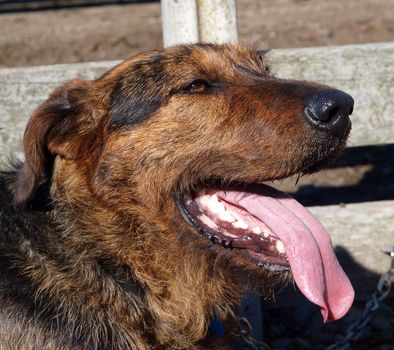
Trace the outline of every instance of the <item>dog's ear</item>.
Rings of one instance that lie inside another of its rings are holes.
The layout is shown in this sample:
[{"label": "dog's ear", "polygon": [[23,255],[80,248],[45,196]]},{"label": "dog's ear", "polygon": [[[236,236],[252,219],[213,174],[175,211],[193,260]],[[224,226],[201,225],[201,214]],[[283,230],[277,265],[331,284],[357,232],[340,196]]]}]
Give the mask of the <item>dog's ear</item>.
[{"label": "dog's ear", "polygon": [[57,88],[50,96],[33,114],[27,125],[24,136],[25,161],[18,175],[14,191],[15,203],[23,203],[32,199],[40,183],[45,176],[50,176],[54,159],[58,155],[67,159],[78,159],[89,153],[98,138],[96,125],[98,112],[97,105],[92,97],[91,88],[91,82],[78,79],[74,79]]}]

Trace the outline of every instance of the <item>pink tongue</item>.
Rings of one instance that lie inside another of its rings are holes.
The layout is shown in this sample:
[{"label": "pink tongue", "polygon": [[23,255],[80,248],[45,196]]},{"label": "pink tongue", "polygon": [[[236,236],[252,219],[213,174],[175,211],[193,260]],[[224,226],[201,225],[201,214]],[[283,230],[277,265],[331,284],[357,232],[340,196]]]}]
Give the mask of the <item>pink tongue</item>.
[{"label": "pink tongue", "polygon": [[312,302],[320,307],[324,321],[339,319],[344,316],[351,306],[354,298],[354,291],[349,280],[339,264],[333,250],[329,234],[318,220],[304,207],[293,198],[268,186],[263,186],[264,193],[257,194],[237,191],[229,191],[217,193],[220,198],[243,208],[267,225],[272,231],[284,244],[296,284],[305,296]]}]

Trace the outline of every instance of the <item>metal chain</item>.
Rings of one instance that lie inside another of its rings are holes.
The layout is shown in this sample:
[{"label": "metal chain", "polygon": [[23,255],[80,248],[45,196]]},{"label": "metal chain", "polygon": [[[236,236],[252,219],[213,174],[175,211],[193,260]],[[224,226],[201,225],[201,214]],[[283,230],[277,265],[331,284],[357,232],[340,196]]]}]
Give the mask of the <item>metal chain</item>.
[{"label": "metal chain", "polygon": [[389,268],[387,272],[382,275],[377,285],[377,289],[373,294],[371,298],[366,304],[362,314],[359,319],[354,322],[348,329],[345,336],[342,339],[328,347],[327,350],[346,350],[350,346],[349,342],[352,340],[356,340],[359,339],[363,332],[365,327],[370,320],[373,314],[378,308],[382,300],[385,299],[390,292],[393,280],[394,280],[394,245],[392,248],[384,251],[384,253],[389,255],[391,258],[391,263]]},{"label": "metal chain", "polygon": [[236,339],[241,340],[248,350],[270,350],[270,347],[265,343],[261,341],[257,341],[252,334],[252,327],[248,320],[244,317],[238,317],[233,314],[230,315],[233,319],[235,326],[231,332],[232,336]]},{"label": "metal chain", "polygon": [[[362,314],[359,319],[354,322],[348,329],[345,336],[337,342],[329,346],[326,350],[346,350],[350,345],[350,341],[359,339],[363,332],[365,327],[370,320],[373,314],[378,308],[382,300],[386,298],[390,292],[393,280],[394,280],[394,247],[383,252],[391,257],[391,263],[387,272],[382,275],[377,285],[377,289],[373,294],[371,298],[366,304]],[[230,315],[235,325],[231,333],[234,338],[239,339],[244,343],[249,350],[270,350],[269,345],[261,341],[257,341],[252,334],[252,327],[247,319],[243,317],[237,317],[231,311]]]}]

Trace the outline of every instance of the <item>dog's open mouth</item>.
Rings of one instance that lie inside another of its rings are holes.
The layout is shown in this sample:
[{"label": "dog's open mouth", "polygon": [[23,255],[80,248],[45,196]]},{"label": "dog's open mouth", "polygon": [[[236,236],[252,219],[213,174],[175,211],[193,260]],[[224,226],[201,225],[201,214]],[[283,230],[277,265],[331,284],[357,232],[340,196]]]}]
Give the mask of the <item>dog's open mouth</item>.
[{"label": "dog's open mouth", "polygon": [[247,193],[245,192],[239,192],[234,189],[230,190],[210,187],[200,190],[193,196],[186,196],[184,203],[185,212],[189,221],[203,233],[213,242],[228,248],[246,249],[251,258],[255,260],[257,264],[271,270],[289,270],[289,264],[283,243],[280,239],[266,223],[255,216],[252,213],[242,206],[235,194]]},{"label": "dog's open mouth", "polygon": [[237,186],[228,187],[210,186],[204,187],[191,195],[184,195],[179,198],[179,205],[182,213],[186,220],[202,234],[215,243],[234,250],[240,250],[259,265],[269,270],[278,271],[291,269],[296,283],[305,296],[312,302],[320,306],[324,320],[331,320],[340,318],[347,312],[353,302],[354,291],[347,277],[340,266],[333,251],[329,234],[317,219],[312,216],[307,209],[290,196],[271,187],[264,185]]}]

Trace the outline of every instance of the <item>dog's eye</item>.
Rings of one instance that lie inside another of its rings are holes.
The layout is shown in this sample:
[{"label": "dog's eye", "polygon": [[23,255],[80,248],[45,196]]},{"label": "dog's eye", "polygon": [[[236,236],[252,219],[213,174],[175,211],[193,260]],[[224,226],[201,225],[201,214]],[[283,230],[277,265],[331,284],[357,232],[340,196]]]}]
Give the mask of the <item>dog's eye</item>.
[{"label": "dog's eye", "polygon": [[199,79],[194,81],[185,87],[183,90],[187,92],[196,93],[201,93],[207,91],[210,86],[209,83],[203,80]]}]

